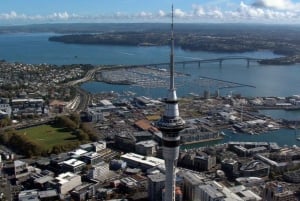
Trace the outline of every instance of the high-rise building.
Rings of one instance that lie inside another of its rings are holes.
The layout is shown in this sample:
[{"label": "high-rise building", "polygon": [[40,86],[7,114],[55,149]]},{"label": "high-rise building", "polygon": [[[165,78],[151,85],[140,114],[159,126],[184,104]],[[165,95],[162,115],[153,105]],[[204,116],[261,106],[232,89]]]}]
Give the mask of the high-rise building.
[{"label": "high-rise building", "polygon": [[162,201],[162,194],[164,187],[165,179],[165,175],[161,173],[157,173],[159,174],[148,175],[148,200],[151,201]]},{"label": "high-rise building", "polygon": [[263,191],[263,200],[266,201],[294,201],[297,199],[294,197],[294,193],[292,189],[289,189],[288,185],[286,183],[282,182],[271,181],[271,182],[266,183],[266,184]]},{"label": "high-rise building", "polygon": [[163,134],[163,157],[165,161],[166,175],[165,188],[165,192],[164,196],[166,201],[175,201],[175,177],[176,179],[175,170],[179,153],[180,137],[179,133],[184,127],[185,123],[183,119],[179,116],[179,112],[178,101],[175,88],[174,77],[174,45],[173,22],[173,5],[172,7],[172,13],[171,36],[171,43],[170,66],[170,86],[168,96],[165,100],[165,104],[166,104],[164,113],[161,119],[157,123],[156,125]]}]

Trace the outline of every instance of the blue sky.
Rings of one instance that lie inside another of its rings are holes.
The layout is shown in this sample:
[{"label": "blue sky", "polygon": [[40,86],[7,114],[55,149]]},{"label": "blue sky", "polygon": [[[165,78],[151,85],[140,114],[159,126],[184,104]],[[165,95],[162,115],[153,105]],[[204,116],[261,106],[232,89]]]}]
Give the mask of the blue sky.
[{"label": "blue sky", "polygon": [[0,0],[0,25],[6,25],[23,24],[73,22],[165,22],[169,20],[171,5],[174,4],[175,17],[177,22],[214,22],[219,23],[230,22],[263,23],[300,24],[300,0],[202,0]]}]

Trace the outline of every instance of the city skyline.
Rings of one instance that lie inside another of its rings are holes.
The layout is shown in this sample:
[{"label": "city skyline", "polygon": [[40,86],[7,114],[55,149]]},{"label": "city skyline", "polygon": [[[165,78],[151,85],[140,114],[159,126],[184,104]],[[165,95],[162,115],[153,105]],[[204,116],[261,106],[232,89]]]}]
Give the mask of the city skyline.
[{"label": "city skyline", "polygon": [[36,24],[37,23],[94,23],[127,22],[131,23],[136,22],[163,22],[167,23],[170,16],[169,6],[174,3],[174,15],[178,23],[201,23],[205,22],[218,23],[268,23],[291,24],[299,24],[300,20],[300,0],[243,0],[245,1],[233,0],[228,1],[222,0],[211,1],[205,0],[200,1],[188,0],[184,1],[180,0],[167,0],[162,2],[157,0],[151,1],[151,5],[144,0],[125,0],[127,1],[115,0],[107,2],[102,0],[78,1],[65,0],[61,1],[55,0],[49,1],[27,0],[14,0],[10,1],[4,1],[1,6],[0,11],[0,25]]}]

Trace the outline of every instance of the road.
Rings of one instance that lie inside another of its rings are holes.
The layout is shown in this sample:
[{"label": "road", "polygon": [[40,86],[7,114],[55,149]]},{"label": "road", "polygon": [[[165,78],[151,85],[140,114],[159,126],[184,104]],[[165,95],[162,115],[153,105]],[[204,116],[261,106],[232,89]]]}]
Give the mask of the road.
[{"label": "road", "polygon": [[84,77],[78,80],[74,80],[67,83],[66,86],[73,87],[74,87],[76,91],[76,95],[74,99],[68,102],[67,106],[66,104],[66,109],[71,112],[75,112],[75,111],[79,112],[85,110],[88,105],[90,101],[91,97],[89,93],[83,90],[78,86],[77,85],[81,83],[86,82],[93,79],[96,72],[102,68],[103,67],[96,67],[98,68],[94,68],[88,71]]},{"label": "road", "polygon": [[65,84],[68,86],[74,86],[80,83],[86,82],[94,78],[95,72],[96,72],[101,69],[101,67],[98,67],[94,68],[88,71],[84,77],[80,79],[71,81]]},{"label": "road", "polygon": [[[74,99],[68,102],[66,106],[67,112],[75,112],[75,111],[79,112],[85,110],[89,103],[91,98],[90,94],[83,90],[78,86],[76,86],[77,84],[88,81],[94,78],[95,72],[96,72],[102,68],[100,67],[96,68],[94,68],[88,71],[84,77],[78,80],[71,81],[66,84],[66,86],[73,87],[74,87],[76,91],[76,95]],[[66,113],[62,113],[62,114],[52,116],[44,117],[41,119],[35,119],[21,122],[17,124],[13,124],[13,125],[2,128],[0,128],[0,132],[2,132],[8,129],[20,129],[28,127],[30,127],[47,123],[51,121],[53,121],[56,116],[65,115],[66,115]]]}]

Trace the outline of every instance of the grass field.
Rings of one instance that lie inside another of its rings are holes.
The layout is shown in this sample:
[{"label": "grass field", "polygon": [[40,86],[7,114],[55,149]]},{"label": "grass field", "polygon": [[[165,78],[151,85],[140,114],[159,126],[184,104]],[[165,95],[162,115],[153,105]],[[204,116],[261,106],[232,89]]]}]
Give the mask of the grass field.
[{"label": "grass field", "polygon": [[25,135],[42,146],[45,150],[52,150],[52,147],[56,145],[66,145],[72,142],[78,142],[78,141],[75,135],[72,135],[71,131],[67,128],[63,128],[55,127],[51,125],[39,125],[41,126],[32,127],[20,130],[18,130],[18,134]]}]

